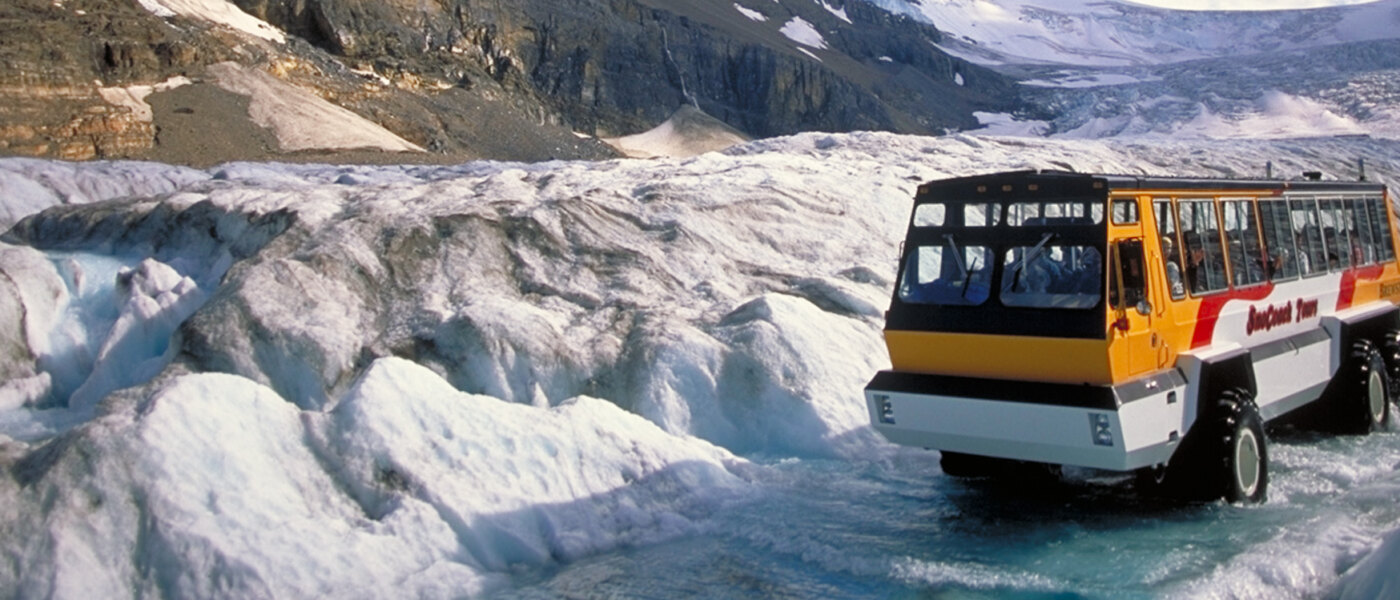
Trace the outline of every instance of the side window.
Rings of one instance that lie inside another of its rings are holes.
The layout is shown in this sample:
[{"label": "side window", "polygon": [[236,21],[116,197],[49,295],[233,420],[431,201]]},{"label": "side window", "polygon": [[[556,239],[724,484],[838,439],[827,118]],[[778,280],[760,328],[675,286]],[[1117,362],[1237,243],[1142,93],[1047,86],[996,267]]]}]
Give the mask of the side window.
[{"label": "side window", "polygon": [[946,205],[941,203],[929,203],[916,206],[913,218],[913,225],[916,227],[936,227],[944,225],[946,214]]},{"label": "side window", "polygon": [[1354,263],[1367,265],[1376,263],[1376,251],[1369,219],[1366,208],[1365,200],[1360,198],[1348,198],[1346,203],[1354,250],[1353,255]]},{"label": "side window", "polygon": [[1013,227],[1068,224],[1079,225],[1097,224],[1102,222],[1103,210],[1102,203],[1093,203],[1092,207],[1085,201],[1047,201],[1045,202],[1016,202],[1008,204],[1006,208],[1007,213],[1006,224]]},{"label": "side window", "polygon": [[1351,266],[1351,251],[1348,230],[1339,199],[1319,199],[1319,206],[1321,214],[1321,222],[1327,250],[1327,262],[1329,270],[1344,269]]},{"label": "side window", "polygon": [[1134,224],[1139,223],[1138,206],[1136,199],[1119,199],[1113,200],[1112,207],[1112,222],[1117,225]]},{"label": "side window", "polygon": [[1323,244],[1322,230],[1316,202],[1313,198],[1294,198],[1289,201],[1296,244],[1299,252],[1298,259],[1300,272],[1305,276],[1327,272],[1326,248]]},{"label": "side window", "polygon": [[1146,282],[1142,244],[1141,240],[1121,240],[1113,246],[1113,262],[1111,266],[1113,275],[1110,279],[1110,302],[1115,308],[1122,309],[1129,307],[1136,307],[1146,299]]},{"label": "side window", "polygon": [[1186,200],[1178,202],[1179,224],[1182,233],[1185,264],[1185,277],[1188,289],[1194,296],[1223,290],[1228,286],[1225,276],[1224,258],[1215,206],[1213,200]]},{"label": "side window", "polygon": [[1001,204],[997,203],[971,203],[964,205],[963,226],[974,227],[995,226],[999,224]]},{"label": "side window", "polygon": [[945,305],[980,305],[989,297],[992,253],[991,248],[980,246],[958,247],[951,238],[942,246],[921,246],[913,248],[906,259],[906,265],[899,284],[899,293],[902,301],[911,303]]},{"label": "side window", "polygon": [[1182,270],[1180,253],[1177,249],[1177,230],[1174,212],[1170,200],[1166,199],[1155,199],[1153,205],[1153,209],[1161,246],[1161,254],[1163,258],[1163,267],[1167,277],[1168,289],[1173,300],[1179,300],[1185,297],[1185,283]]},{"label": "side window", "polygon": [[1295,246],[1295,238],[1290,222],[1290,213],[1286,201],[1280,199],[1268,200],[1260,199],[1258,205],[1267,261],[1265,265],[1266,275],[1273,281],[1291,280],[1297,278],[1299,274],[1298,250]]},{"label": "side window", "polygon": [[1387,217],[1391,213],[1383,197],[1372,197],[1367,199],[1368,213],[1371,217],[1370,221],[1373,229],[1373,238],[1378,248],[1378,259],[1385,261],[1393,261],[1395,256],[1390,227]]},{"label": "side window", "polygon": [[1263,258],[1260,246],[1258,225],[1255,216],[1253,200],[1248,199],[1222,200],[1221,205],[1224,215],[1225,232],[1228,245],[1228,255],[1230,262],[1230,270],[1234,286],[1241,287],[1262,283],[1265,279]]}]

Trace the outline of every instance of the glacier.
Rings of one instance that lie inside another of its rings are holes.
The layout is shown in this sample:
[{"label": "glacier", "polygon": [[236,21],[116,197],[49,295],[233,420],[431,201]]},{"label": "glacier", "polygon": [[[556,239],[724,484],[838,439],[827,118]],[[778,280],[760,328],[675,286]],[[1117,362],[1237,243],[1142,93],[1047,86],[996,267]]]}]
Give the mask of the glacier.
[{"label": "glacier", "polygon": [[[64,163],[0,158],[0,193],[9,222],[0,247],[0,469],[0,593],[21,597],[553,597],[598,593],[861,597],[942,592],[1025,597],[1074,593],[1097,597],[1347,597],[1396,586],[1400,433],[1328,441],[1291,433],[1275,443],[1278,473],[1270,503],[1260,507],[1160,507],[1131,500],[1130,483],[1093,473],[1072,473],[1066,491],[972,490],[939,474],[936,453],[892,448],[870,430],[860,391],[872,372],[889,365],[880,334],[910,200],[921,181],[996,170],[1051,169],[1161,175],[1262,176],[1266,162],[1282,175],[1316,170],[1351,179],[1358,157],[1386,184],[1400,171],[1400,142],[1359,137],[1265,140],[1066,140],[964,135],[930,138],[881,133],[807,134],[748,143],[686,159],[378,166],[233,163],[202,170],[135,162]],[[1118,555],[1116,573],[1095,563]]]}]

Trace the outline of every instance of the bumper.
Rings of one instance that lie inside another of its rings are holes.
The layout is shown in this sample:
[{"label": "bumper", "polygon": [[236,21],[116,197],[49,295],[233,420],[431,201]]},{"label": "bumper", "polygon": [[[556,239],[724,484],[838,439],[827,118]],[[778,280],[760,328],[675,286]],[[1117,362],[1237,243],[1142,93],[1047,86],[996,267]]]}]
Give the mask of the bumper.
[{"label": "bumper", "polygon": [[1185,410],[1179,376],[1174,371],[1153,379],[1117,387],[1019,382],[885,372],[878,374],[864,390],[872,426],[886,438],[896,444],[999,458],[1126,471],[1167,462],[1184,434]]}]

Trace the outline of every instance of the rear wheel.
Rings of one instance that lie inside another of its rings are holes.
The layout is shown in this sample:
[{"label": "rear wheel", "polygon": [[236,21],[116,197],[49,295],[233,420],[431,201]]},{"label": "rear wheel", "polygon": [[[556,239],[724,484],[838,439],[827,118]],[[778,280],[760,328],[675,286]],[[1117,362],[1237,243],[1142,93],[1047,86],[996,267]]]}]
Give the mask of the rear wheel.
[{"label": "rear wheel", "polygon": [[1338,423],[1338,428],[1342,433],[1363,434],[1384,429],[1389,421],[1391,396],[1391,379],[1384,356],[1371,342],[1363,340],[1354,344],[1351,358],[1353,380],[1333,406]]}]

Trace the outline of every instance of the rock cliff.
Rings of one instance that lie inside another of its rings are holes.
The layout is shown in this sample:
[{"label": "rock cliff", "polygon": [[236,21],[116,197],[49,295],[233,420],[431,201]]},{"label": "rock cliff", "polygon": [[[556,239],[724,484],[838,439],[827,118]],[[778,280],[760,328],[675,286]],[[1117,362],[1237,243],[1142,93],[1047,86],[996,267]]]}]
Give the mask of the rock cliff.
[{"label": "rock cliff", "polygon": [[759,2],[647,0],[230,0],[226,13],[257,23],[253,30],[208,13],[176,13],[157,0],[12,0],[0,9],[0,154],[82,159],[135,157],[203,165],[233,159],[330,159],[325,153],[348,148],[282,144],[246,111],[260,102],[209,73],[210,65],[231,62],[278,78],[403,139],[374,149],[364,160],[406,160],[385,149],[422,148],[410,160],[597,158],[616,154],[594,137],[636,134],[664,122],[679,106],[692,105],[754,138],[810,130],[887,130],[928,134],[977,126],[971,111],[1009,112],[1022,108],[1014,83],[937,50],[937,30],[862,2]]}]

